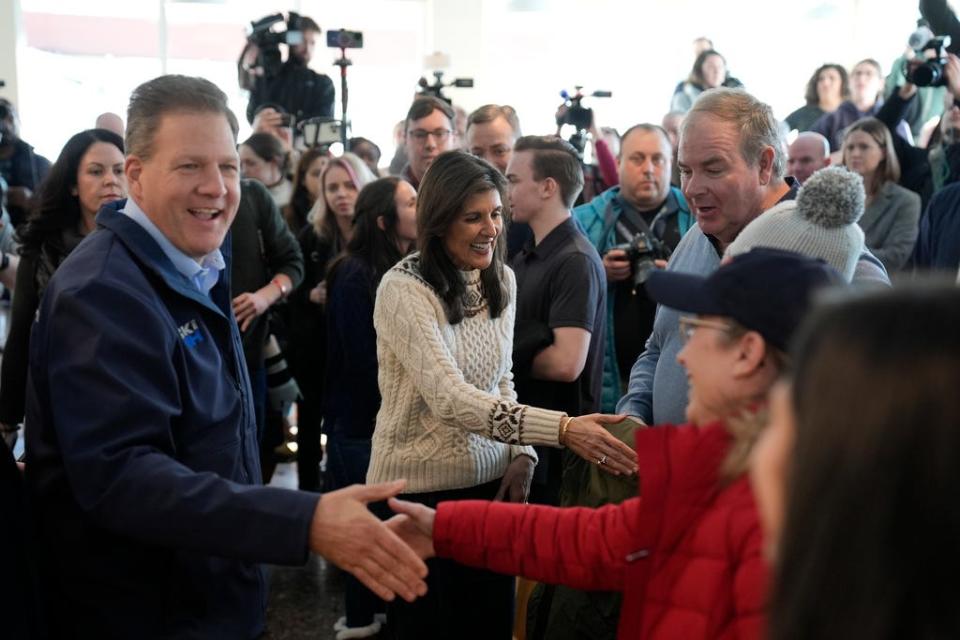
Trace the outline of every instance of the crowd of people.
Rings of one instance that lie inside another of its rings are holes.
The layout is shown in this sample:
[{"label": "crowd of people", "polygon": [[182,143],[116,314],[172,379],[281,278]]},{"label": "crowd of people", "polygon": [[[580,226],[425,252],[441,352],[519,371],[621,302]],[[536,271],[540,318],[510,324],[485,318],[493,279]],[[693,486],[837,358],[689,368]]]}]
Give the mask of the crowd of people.
[{"label": "crowd of people", "polygon": [[[661,124],[638,122],[613,138],[591,122],[597,168],[585,168],[581,151],[527,115],[527,136],[513,107],[489,103],[461,117],[445,99],[419,94],[406,109],[397,156],[384,168],[376,141],[352,137],[345,152],[303,145],[280,102],[250,108],[254,133],[242,141],[224,92],[207,80],[170,74],[146,81],[134,90],[124,119],[109,113],[69,139],[51,164],[20,139],[14,105],[0,101],[0,169],[5,197],[0,244],[0,281],[12,294],[11,323],[0,370],[0,491],[5,559],[0,599],[5,637],[260,637],[266,630],[267,564],[301,565],[314,552],[348,572],[343,617],[319,638],[666,638],[951,637],[958,634],[948,541],[960,531],[954,499],[960,358],[960,57],[946,55],[942,91],[932,95],[901,72],[886,89],[880,63],[822,64],[809,77],[803,106],[779,121],[757,87],[743,88],[711,41],[698,37],[690,76],[678,84]],[[299,491],[267,486],[288,439],[295,439]],[[940,119],[925,129],[916,118],[922,96],[922,112]],[[284,83],[308,73],[298,57]],[[22,437],[26,456],[16,464],[10,451]],[[591,174],[606,188],[584,198]]]}]

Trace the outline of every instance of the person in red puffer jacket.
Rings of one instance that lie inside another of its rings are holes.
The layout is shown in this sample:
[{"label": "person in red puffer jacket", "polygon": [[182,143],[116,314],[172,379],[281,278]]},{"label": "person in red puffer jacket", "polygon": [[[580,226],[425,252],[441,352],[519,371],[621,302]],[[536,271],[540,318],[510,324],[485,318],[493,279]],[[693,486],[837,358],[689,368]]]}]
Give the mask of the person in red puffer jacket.
[{"label": "person in red puffer jacket", "polygon": [[758,248],[735,258],[707,278],[672,272],[653,273],[647,285],[650,296],[662,304],[695,314],[681,317],[681,332],[687,343],[678,356],[690,379],[688,425],[641,430],[636,437],[641,496],[597,509],[548,507],[480,501],[445,502],[434,509],[393,499],[390,504],[398,514],[388,524],[423,556],[449,557],[460,563],[579,589],[624,592],[618,638],[761,638],[764,632],[768,571],[754,497],[746,475],[748,456],[765,421],[760,407],[786,363],[785,352],[789,338],[807,310],[815,289],[842,281],[838,273],[824,263],[786,252]]}]

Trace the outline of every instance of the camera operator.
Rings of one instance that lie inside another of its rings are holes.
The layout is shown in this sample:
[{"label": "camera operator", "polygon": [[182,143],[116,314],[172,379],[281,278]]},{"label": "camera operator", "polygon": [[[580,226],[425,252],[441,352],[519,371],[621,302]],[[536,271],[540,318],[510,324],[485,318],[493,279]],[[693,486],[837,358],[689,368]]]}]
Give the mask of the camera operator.
[{"label": "camera operator", "polygon": [[[617,166],[610,146],[596,125],[595,115],[592,109],[583,107],[580,100],[584,97],[578,90],[574,96],[565,96],[567,100],[558,107],[555,117],[557,126],[556,135],[560,136],[563,125],[568,124],[573,126],[577,129],[568,140],[578,152],[582,159],[587,139],[591,141],[596,164],[581,163],[584,174],[584,186],[577,200],[577,205],[589,202],[595,197],[618,183]],[[593,97],[610,97],[609,92],[599,91],[592,93]]]},{"label": "camera operator", "polygon": [[619,167],[619,186],[609,189],[589,202],[575,208],[573,213],[601,255],[608,283],[607,308],[607,337],[604,361],[602,411],[613,410],[629,375],[632,365],[641,352],[652,329],[656,303],[649,299],[642,284],[655,261],[666,260],[694,221],[690,209],[680,190],[671,186],[672,147],[667,133],[655,124],[639,124],[628,129],[622,137]]},{"label": "camera operator", "polygon": [[51,163],[41,155],[35,153],[32,146],[20,139],[17,112],[12,102],[0,97],[0,176],[7,182],[6,203],[13,226],[19,226],[26,218],[34,192],[49,170]]},{"label": "camera operator", "polygon": [[[875,116],[894,133],[892,137],[897,158],[901,168],[900,185],[919,194],[925,207],[932,195],[960,177],[960,120],[960,111],[957,100],[960,95],[960,60],[953,53],[941,52],[946,56],[931,62],[942,67],[942,80],[947,90],[943,98],[944,110],[938,129],[927,148],[915,147],[895,130],[896,125],[917,98],[917,88],[908,77],[890,97]],[[911,63],[913,69],[923,61],[918,60]]]},{"label": "camera operator", "polygon": [[[299,122],[312,117],[334,117],[335,88],[329,77],[311,70],[308,65],[312,58],[316,39],[322,30],[314,20],[291,12],[287,24],[286,39],[280,34],[269,32],[270,17],[258,21],[239,60],[240,87],[251,91],[247,111],[247,120],[252,123],[258,108],[265,103],[278,103]],[[287,42],[288,53],[287,60],[277,66],[279,59],[278,42]],[[290,33],[302,33],[302,42],[292,44]]]}]

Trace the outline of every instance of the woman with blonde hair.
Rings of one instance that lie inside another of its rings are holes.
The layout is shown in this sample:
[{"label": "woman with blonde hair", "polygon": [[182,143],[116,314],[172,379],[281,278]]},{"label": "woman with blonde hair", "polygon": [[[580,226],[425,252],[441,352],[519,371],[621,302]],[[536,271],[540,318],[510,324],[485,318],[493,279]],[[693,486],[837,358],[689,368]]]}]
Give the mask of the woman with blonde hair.
[{"label": "woman with blonde hair", "polygon": [[375,179],[363,161],[353,154],[346,153],[330,160],[320,177],[320,194],[307,216],[308,224],[299,233],[298,238],[304,259],[304,278],[302,284],[290,297],[288,343],[286,351],[288,363],[303,396],[298,408],[297,457],[301,486],[319,488],[320,433],[326,346],[326,322],[325,313],[326,295],[325,278],[329,262],[344,249],[352,233],[355,207],[359,190]]},{"label": "woman with blonde hair", "polygon": [[842,164],[862,176],[866,195],[866,207],[859,223],[864,232],[866,246],[881,261],[889,273],[904,268],[916,244],[921,207],[921,200],[919,195],[902,187],[897,183],[900,178],[900,167],[894,148],[891,133],[881,121],[871,117],[857,121],[847,129],[844,135],[842,150]]}]

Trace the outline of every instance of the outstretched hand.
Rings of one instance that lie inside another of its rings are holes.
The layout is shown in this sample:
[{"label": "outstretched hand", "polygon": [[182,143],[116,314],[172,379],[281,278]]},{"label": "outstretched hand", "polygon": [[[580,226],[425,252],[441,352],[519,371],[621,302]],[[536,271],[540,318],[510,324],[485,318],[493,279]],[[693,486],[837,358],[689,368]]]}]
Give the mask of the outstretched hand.
[{"label": "outstretched hand", "polygon": [[324,494],[317,504],[309,536],[311,550],[352,574],[379,597],[390,602],[397,594],[411,602],[417,597],[425,594],[427,589],[424,579],[428,569],[416,552],[385,524],[375,517],[367,508],[367,503],[380,501],[398,495],[406,485],[404,479],[393,482],[373,485],[356,485]]},{"label": "outstretched hand", "polygon": [[621,415],[591,414],[570,419],[563,444],[572,451],[589,462],[614,475],[634,475],[637,471],[637,456],[635,451],[604,428],[603,424],[615,424],[624,420],[627,416]]},{"label": "outstretched hand", "polygon": [[386,522],[387,526],[423,559],[429,559],[436,555],[433,543],[433,529],[436,511],[433,509],[417,503],[391,498],[388,502],[391,509],[398,514]]}]

